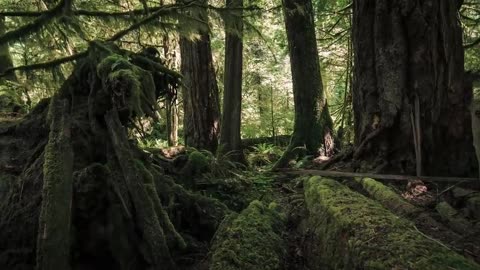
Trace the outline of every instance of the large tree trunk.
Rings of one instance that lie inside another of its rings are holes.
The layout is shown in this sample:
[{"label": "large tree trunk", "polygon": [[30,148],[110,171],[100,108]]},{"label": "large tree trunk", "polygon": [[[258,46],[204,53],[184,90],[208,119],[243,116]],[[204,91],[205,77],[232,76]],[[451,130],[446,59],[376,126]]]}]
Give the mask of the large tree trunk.
[{"label": "large tree trunk", "polygon": [[291,157],[295,149],[299,149],[304,146],[307,154],[316,154],[322,141],[321,113],[325,106],[325,101],[323,91],[319,60],[315,32],[312,4],[310,0],[283,0],[283,8],[288,42],[292,76],[295,110],[295,120],[292,138],[289,146],[287,150],[280,160],[275,165],[275,167],[284,167]]},{"label": "large tree trunk", "polygon": [[353,89],[356,149],[353,159],[365,161],[361,163],[361,169],[405,173],[422,172],[429,175],[466,175],[472,172],[474,161],[469,113],[467,108],[471,95],[463,86],[463,66],[462,31],[457,19],[458,1],[427,1],[355,0],[354,5],[353,31],[355,57],[354,84]]},{"label": "large tree trunk", "polygon": [[[229,153],[230,158],[236,161],[245,162],[241,146],[241,115],[242,93],[243,50],[242,33],[243,33],[242,10],[238,9],[234,15],[236,16],[231,21],[227,20],[225,23],[226,36],[225,59],[224,91],[223,106],[223,113],[220,142],[222,153]],[[243,7],[243,0],[226,0],[226,7],[234,9]]]},{"label": "large tree trunk", "polygon": [[[200,149],[206,149],[213,152],[216,151],[218,143],[220,109],[219,105],[218,88],[214,68],[209,35],[206,30],[200,30],[198,34],[200,35],[198,40],[192,41],[184,37],[180,37],[181,61],[181,72],[184,76],[183,82],[185,86],[183,88],[184,120],[184,130],[185,144]],[[200,12],[201,22],[208,22],[208,18],[205,10]],[[206,4],[206,1],[200,0],[198,4]]]}]

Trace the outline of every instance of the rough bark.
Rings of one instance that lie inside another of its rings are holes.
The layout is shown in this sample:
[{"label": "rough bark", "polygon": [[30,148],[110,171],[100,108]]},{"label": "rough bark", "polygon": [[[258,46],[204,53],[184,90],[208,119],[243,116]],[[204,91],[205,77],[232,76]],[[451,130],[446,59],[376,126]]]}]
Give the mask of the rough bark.
[{"label": "rough bark", "polygon": [[[184,132],[185,144],[200,149],[205,149],[215,153],[218,145],[218,139],[220,115],[218,86],[217,85],[210,43],[210,38],[208,32],[204,30],[198,30],[199,38],[193,41],[183,37],[180,38],[181,61],[181,72],[184,76],[183,81],[184,87],[182,88],[184,112]],[[205,10],[199,12],[201,22],[208,22],[208,18]],[[199,0],[199,4],[206,4],[205,0]]]},{"label": "rough bark", "polygon": [[[220,145],[222,153],[227,153],[230,159],[241,162],[245,162],[245,158],[242,151],[241,142],[241,122],[242,88],[243,56],[243,46],[242,35],[243,33],[242,10],[238,9],[235,13],[235,17],[225,21],[226,39],[225,56],[223,110],[221,130]],[[243,0],[226,0],[226,7],[234,9],[243,7]]]},{"label": "rough bark", "polygon": [[319,60],[316,39],[312,4],[310,0],[283,0],[283,7],[288,43],[291,67],[295,109],[295,120],[293,133],[291,142],[287,150],[280,160],[275,165],[275,167],[284,167],[299,147],[304,147],[308,154],[316,154],[322,141],[321,113],[325,106],[325,101],[323,91]]},{"label": "rough bark", "polygon": [[[355,139],[356,151],[353,158],[359,161],[357,169],[383,171],[402,173],[412,173],[419,166],[426,175],[451,175],[464,176],[472,173],[474,162],[469,112],[467,108],[471,94],[466,91],[463,85],[463,66],[462,31],[457,18],[457,10],[458,6],[456,1],[412,1],[369,0],[367,1],[354,1],[353,34],[355,58],[353,93],[353,103],[355,123]],[[416,157],[420,158],[418,166],[415,161]],[[415,102],[419,106],[415,110]]]}]

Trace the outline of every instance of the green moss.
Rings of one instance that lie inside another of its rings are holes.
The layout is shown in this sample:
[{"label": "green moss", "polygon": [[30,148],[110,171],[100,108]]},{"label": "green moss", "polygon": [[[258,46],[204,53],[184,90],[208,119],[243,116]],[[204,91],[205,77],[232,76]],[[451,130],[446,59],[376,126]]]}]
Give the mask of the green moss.
[{"label": "green moss", "polygon": [[70,122],[68,114],[69,107],[66,102],[55,95],[50,104],[48,119],[51,121],[48,145],[46,145],[44,155],[43,178],[42,203],[39,224],[39,234],[37,246],[37,265],[42,269],[69,269],[70,244],[71,212],[73,176],[73,154],[70,137]]},{"label": "green moss", "polygon": [[156,117],[153,109],[158,109],[155,92],[155,84],[151,73],[131,63],[123,56],[117,54],[113,54],[106,57],[97,65],[97,74],[101,79],[105,89],[116,101],[125,104],[117,104],[117,106],[126,106],[132,114],[132,112],[139,116],[146,114],[152,117]]},{"label": "green moss", "polygon": [[170,219],[168,215],[164,209],[159,197],[154,181],[153,175],[145,166],[140,160],[134,160],[136,166],[141,173],[142,173],[144,186],[147,193],[152,203],[159,223],[163,230],[164,230],[165,238],[170,248],[178,248],[183,249],[187,246],[184,240],[176,230]]},{"label": "green moss", "polygon": [[193,170],[197,171],[197,172],[206,170],[208,168],[209,164],[209,162],[206,156],[200,152],[198,151],[194,151],[189,154],[189,163]]},{"label": "green moss", "polygon": [[420,212],[421,210],[404,200],[403,198],[390,188],[375,180],[370,178],[358,178],[354,179],[361,184],[365,191],[367,191],[375,200],[380,202],[384,206],[391,210],[395,213],[400,215],[411,216],[416,214]]},{"label": "green moss", "polygon": [[122,56],[118,54],[111,54],[103,59],[97,66],[97,73],[100,78],[105,78],[109,75],[108,74],[116,70],[125,69],[130,69],[132,65],[127,59]]},{"label": "green moss", "polygon": [[246,209],[239,214],[234,214],[225,219],[218,231],[212,247],[212,258],[210,266],[210,270],[257,269],[270,270],[283,268],[283,258],[285,254],[285,246],[281,236],[285,229],[285,217],[280,214],[275,203],[267,206],[259,201],[253,201]]},{"label": "green moss", "polygon": [[325,263],[335,269],[479,269],[478,265],[424,236],[415,229],[414,224],[393,214],[378,203],[350,190],[345,186],[333,180],[319,177],[313,177],[305,181],[305,200],[309,214],[307,225],[313,236],[311,240],[312,246],[307,252],[307,256],[312,260],[308,263],[315,269],[321,263]]}]

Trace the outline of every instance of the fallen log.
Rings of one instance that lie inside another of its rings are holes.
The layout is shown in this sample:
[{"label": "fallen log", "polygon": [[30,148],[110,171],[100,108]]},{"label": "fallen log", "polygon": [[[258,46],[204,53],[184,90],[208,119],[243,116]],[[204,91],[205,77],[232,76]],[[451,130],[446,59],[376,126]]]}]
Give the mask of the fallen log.
[{"label": "fallen log", "polygon": [[398,215],[410,217],[418,215],[423,209],[418,208],[406,201],[399,195],[390,188],[375,180],[370,178],[356,178],[355,180],[360,183],[364,190],[372,197],[394,213]]},{"label": "fallen log", "polygon": [[305,201],[308,212],[304,231],[306,242],[304,250],[308,259],[307,264],[311,269],[324,269],[322,265],[328,265],[328,269],[479,269],[479,265],[454,252],[441,243],[419,232],[412,222],[397,216],[374,201],[350,189],[336,181],[315,176],[305,180]]},{"label": "fallen log", "polygon": [[363,178],[370,178],[386,180],[399,181],[404,181],[419,180],[429,182],[467,182],[480,181],[478,178],[456,177],[427,176],[418,176],[402,175],[380,174],[368,173],[346,172],[335,171],[317,170],[307,170],[285,169],[279,169],[275,171],[278,172],[291,175],[313,175],[325,177],[331,177],[354,178],[358,177]]}]

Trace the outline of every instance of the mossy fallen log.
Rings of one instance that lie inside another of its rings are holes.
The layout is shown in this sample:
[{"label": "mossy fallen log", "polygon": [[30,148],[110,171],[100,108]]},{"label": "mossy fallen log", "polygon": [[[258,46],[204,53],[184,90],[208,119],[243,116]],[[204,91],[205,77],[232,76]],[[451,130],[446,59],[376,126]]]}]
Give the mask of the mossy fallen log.
[{"label": "mossy fallen log", "polygon": [[267,206],[259,201],[253,201],[249,206],[239,214],[234,214],[227,217],[220,227],[218,232],[214,239],[211,253],[212,257],[210,266],[210,270],[246,270],[255,269],[270,270],[283,269],[283,260],[286,250],[284,243],[281,236],[285,229],[284,218],[276,209],[274,203]]},{"label": "mossy fallen log", "polygon": [[418,208],[404,200],[401,196],[388,187],[377,181],[371,178],[356,178],[355,180],[362,185],[363,189],[371,196],[378,201],[384,206],[392,211],[396,214],[404,216],[413,216],[420,213],[422,210]]},{"label": "mossy fallen log", "polygon": [[419,232],[411,222],[395,215],[376,202],[360,194],[333,180],[319,177],[312,177],[305,181],[305,198],[308,216],[304,225],[309,235],[305,250],[308,259],[307,263],[311,269],[319,269],[325,264],[334,269],[478,269],[478,265]]}]

